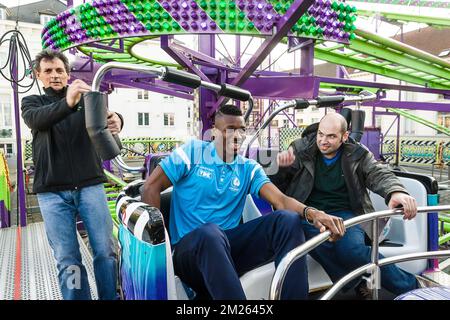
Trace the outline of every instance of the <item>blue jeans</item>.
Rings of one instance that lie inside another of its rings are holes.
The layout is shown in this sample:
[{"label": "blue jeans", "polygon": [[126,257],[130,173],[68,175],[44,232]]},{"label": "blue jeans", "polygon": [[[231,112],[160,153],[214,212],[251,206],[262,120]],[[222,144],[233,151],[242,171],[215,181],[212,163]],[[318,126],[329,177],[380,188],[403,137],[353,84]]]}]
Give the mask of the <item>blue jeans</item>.
[{"label": "blue jeans", "polygon": [[59,283],[64,300],[91,300],[91,295],[86,270],[83,264],[77,239],[76,216],[79,214],[87,230],[91,247],[93,251],[93,261],[95,277],[99,299],[116,299],[116,255],[112,235],[112,220],[108,209],[106,197],[102,183],[75,190],[41,193],[37,194],[38,200],[43,218],[49,243],[53,251],[57,264]]},{"label": "blue jeans", "polygon": [[[365,245],[365,231],[358,225],[347,229],[343,238],[333,243],[328,241],[322,244],[311,252],[311,256],[320,263],[330,277],[334,283],[345,275],[361,266],[371,262],[371,246]],[[381,272],[381,286],[393,293],[398,295],[417,288],[417,282],[414,275],[401,269],[394,264],[391,264],[380,268]],[[319,230],[302,219],[305,236],[307,240],[319,234]],[[336,211],[329,214],[340,217],[346,220],[355,217],[353,213],[349,211]],[[379,259],[385,258],[379,254]]]},{"label": "blue jeans", "polygon": [[[228,230],[222,230],[216,224],[208,223],[203,225],[184,236],[175,246],[173,258],[175,272],[183,282],[190,286],[197,294],[197,298],[221,300],[225,299],[242,300],[246,299],[239,277],[246,272],[271,261],[277,266],[285,255],[291,250],[305,242],[300,217],[297,213],[279,210]],[[293,263],[286,276],[281,293],[281,299],[308,299],[308,283],[306,257],[302,257]]]}]

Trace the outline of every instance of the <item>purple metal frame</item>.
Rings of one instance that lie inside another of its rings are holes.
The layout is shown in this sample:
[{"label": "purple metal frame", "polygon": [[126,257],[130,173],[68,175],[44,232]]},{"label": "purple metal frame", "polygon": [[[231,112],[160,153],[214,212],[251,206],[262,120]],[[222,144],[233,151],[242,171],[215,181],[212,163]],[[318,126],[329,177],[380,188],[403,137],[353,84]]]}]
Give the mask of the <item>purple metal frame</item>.
[{"label": "purple metal frame", "polygon": [[[21,227],[25,227],[27,223],[26,218],[25,190],[24,179],[23,163],[22,156],[22,143],[21,139],[20,118],[20,107],[18,93],[18,86],[16,81],[12,85],[13,90],[14,102],[15,130],[16,136],[17,160],[17,182],[18,202],[17,204],[18,208],[20,217],[18,223]],[[13,72],[13,79],[18,80],[18,53],[15,46],[12,46],[11,59],[12,68]]]},{"label": "purple metal frame", "polygon": [[253,77],[247,80],[241,87],[250,91],[253,97],[261,98],[285,100],[303,98],[307,98],[309,99],[317,97],[320,84],[315,77],[310,77],[306,76],[302,77],[298,76],[294,76],[290,77],[261,77],[255,78]]},{"label": "purple metal frame", "polygon": [[364,102],[363,105],[365,106],[384,107],[388,108],[389,107],[416,110],[438,111],[441,112],[450,112],[450,102],[448,103],[421,102],[397,101],[389,100],[374,100],[376,101]]},{"label": "purple metal frame", "polygon": [[[450,99],[450,90],[435,89],[397,84],[376,83],[376,74],[373,82],[344,79],[345,68],[338,67],[337,78],[319,77],[313,76],[314,67],[313,63],[314,55],[313,40],[306,41],[301,47],[301,58],[300,75],[292,75],[287,73],[267,71],[257,71],[258,66],[262,63],[274,48],[312,4],[315,0],[295,0],[282,20],[278,22],[276,32],[265,41],[245,66],[240,69],[240,62],[241,58],[239,37],[238,35],[235,58],[236,66],[228,66],[215,59],[215,35],[199,35],[199,52],[171,42],[171,36],[161,36],[161,47],[183,67],[198,75],[203,80],[219,83],[225,82],[248,89],[255,98],[278,99],[314,98],[318,96],[320,83],[325,82],[337,85],[376,88],[382,90],[408,91],[443,95],[445,99]],[[164,84],[147,77],[133,76],[131,81],[129,73],[117,73],[106,77],[104,81],[126,87],[135,87],[188,99],[193,100],[192,91],[183,87]],[[380,95],[377,101],[364,103],[364,105],[372,106],[374,114],[392,114],[376,111],[376,107],[388,107],[421,110],[429,110],[450,112],[450,105],[446,103],[411,102],[384,100]],[[212,126],[212,116],[217,108],[224,103],[225,99],[216,97],[210,90],[200,89],[200,114],[202,125],[202,134]],[[266,110],[261,110],[260,120],[274,108],[272,102]],[[399,139],[400,117],[395,114],[397,123],[397,139]],[[96,71],[91,56],[90,63],[92,73]],[[85,62],[78,72],[82,72],[89,62]],[[72,5],[72,0],[68,0],[68,5]],[[270,125],[269,127],[269,146],[270,144]],[[99,46],[98,43],[90,46]],[[396,162],[398,164],[398,151]]]},{"label": "purple metal frame", "polygon": [[160,37],[161,47],[164,51],[168,54],[178,63],[182,66],[189,69],[203,80],[205,81],[209,81],[209,78],[200,70],[196,67],[194,65],[191,60],[187,57],[180,51],[179,51],[172,47],[172,42],[173,36],[172,36],[165,35]]},{"label": "purple metal frame", "polygon": [[[249,78],[277,44],[286,36],[289,31],[314,2],[314,0],[297,0],[291,4],[291,5],[284,16],[277,24],[277,31],[270,38],[266,39],[253,56],[247,63],[238,75],[232,80],[231,85],[240,86]],[[210,111],[209,116],[212,116],[213,112],[221,105],[224,103],[225,99],[221,97]]]},{"label": "purple metal frame", "polygon": [[10,216],[5,204],[3,200],[1,200],[0,203],[0,228],[3,228],[10,227]]},{"label": "purple metal frame", "polygon": [[[201,132],[203,137],[206,131],[212,127],[212,115],[211,111],[217,98],[215,94],[208,90],[204,88],[200,88],[200,104]],[[199,35],[199,49],[200,53],[207,55],[215,59],[215,35]],[[222,79],[222,76],[226,76],[219,69],[216,77],[210,77],[210,81],[215,82]],[[210,71],[208,67],[203,67],[200,69],[204,72]]]},{"label": "purple metal frame", "polygon": [[450,90],[438,89],[429,88],[403,85],[382,83],[380,82],[372,82],[346,79],[325,77],[316,77],[322,82],[337,84],[341,84],[344,86],[355,86],[371,88],[375,88],[393,90],[399,90],[415,92],[435,94],[440,94],[445,96],[450,97]]},{"label": "purple metal frame", "polygon": [[[103,49],[110,51],[112,51],[118,53],[124,53],[124,40],[122,39],[112,39],[109,44],[105,45],[98,42],[96,42],[90,43],[86,46],[94,48]],[[119,48],[114,48],[113,46],[118,40],[119,42]]]}]

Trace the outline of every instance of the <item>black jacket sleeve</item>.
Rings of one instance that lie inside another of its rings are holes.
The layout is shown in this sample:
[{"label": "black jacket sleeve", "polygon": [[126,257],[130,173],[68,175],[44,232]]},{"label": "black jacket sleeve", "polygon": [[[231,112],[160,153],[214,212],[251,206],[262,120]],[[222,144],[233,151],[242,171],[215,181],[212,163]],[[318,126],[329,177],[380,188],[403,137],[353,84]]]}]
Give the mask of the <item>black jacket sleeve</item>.
[{"label": "black jacket sleeve", "polygon": [[365,185],[370,190],[376,193],[385,199],[385,203],[388,204],[390,200],[392,193],[397,192],[401,192],[407,194],[409,194],[401,182],[395,174],[379,163],[375,159],[372,153],[368,152],[363,158],[360,166],[363,172]]},{"label": "black jacket sleeve", "polygon": [[76,108],[70,108],[67,104],[66,99],[64,98],[56,102],[45,105],[42,105],[42,102],[39,96],[34,95],[22,98],[22,104],[21,108],[22,112],[22,116],[24,120],[26,125],[30,128],[34,130],[46,130],[63,119],[67,116],[76,111]]}]

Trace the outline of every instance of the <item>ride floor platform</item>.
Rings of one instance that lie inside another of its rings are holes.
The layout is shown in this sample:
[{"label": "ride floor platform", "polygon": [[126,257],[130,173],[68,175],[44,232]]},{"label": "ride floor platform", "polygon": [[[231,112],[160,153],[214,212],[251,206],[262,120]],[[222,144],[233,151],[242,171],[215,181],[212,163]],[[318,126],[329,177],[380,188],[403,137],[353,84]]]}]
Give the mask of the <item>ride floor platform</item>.
[{"label": "ride floor platform", "polygon": [[[0,300],[61,300],[62,296],[59,288],[57,275],[56,260],[54,259],[52,250],[47,239],[43,222],[38,223],[33,223],[21,228],[15,227],[0,229]],[[91,254],[80,235],[78,233],[78,240],[83,263],[85,265],[91,290],[92,299],[97,299],[97,292],[94,279],[94,273]]]}]

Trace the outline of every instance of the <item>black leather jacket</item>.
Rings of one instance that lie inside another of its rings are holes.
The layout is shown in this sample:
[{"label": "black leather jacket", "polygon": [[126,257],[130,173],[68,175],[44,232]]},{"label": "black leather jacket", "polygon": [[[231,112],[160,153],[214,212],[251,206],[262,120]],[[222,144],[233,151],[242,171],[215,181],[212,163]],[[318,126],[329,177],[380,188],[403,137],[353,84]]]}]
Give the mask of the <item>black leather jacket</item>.
[{"label": "black leather jacket", "polygon": [[69,108],[65,99],[67,87],[59,92],[49,88],[44,89],[45,94],[27,96],[22,99],[22,116],[27,126],[31,128],[33,139],[32,143],[33,159],[35,170],[33,192],[39,193],[46,192],[53,192],[65,190],[72,190],[105,182],[106,178],[103,172],[101,160],[95,150],[86,130],[83,103],[83,98],[75,108]]},{"label": "black leather jacket", "polygon": [[[377,162],[374,158],[373,154],[361,144],[350,138],[343,146],[343,150],[341,158],[343,174],[348,191],[352,211],[357,215],[373,212],[374,210],[367,189],[379,194],[388,203],[393,192],[402,192],[408,194],[406,190],[398,178],[389,170]],[[316,139],[318,124],[316,123],[306,128],[302,135],[302,138],[296,140],[291,143],[296,158],[294,163],[289,168],[280,168],[279,172],[270,178],[285,194],[294,198],[301,202],[306,201],[314,187],[315,159],[320,152],[316,143]]]}]

